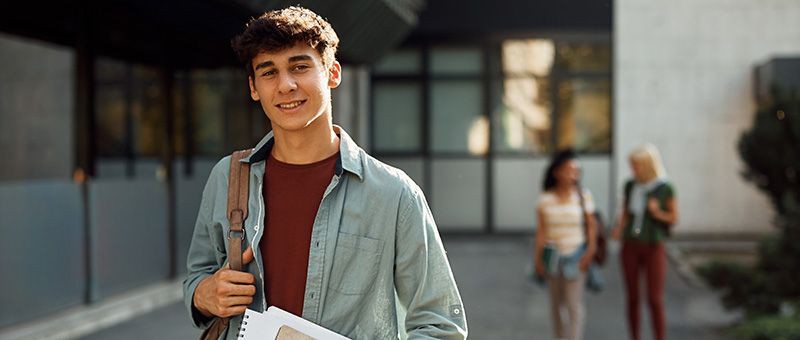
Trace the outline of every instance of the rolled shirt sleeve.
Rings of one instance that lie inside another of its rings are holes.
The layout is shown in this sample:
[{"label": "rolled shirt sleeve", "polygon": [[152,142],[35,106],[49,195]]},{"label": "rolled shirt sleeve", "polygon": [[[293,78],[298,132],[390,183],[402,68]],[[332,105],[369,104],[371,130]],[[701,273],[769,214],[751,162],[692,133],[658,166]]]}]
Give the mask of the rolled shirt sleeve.
[{"label": "rolled shirt sleeve", "polygon": [[399,300],[406,310],[405,329],[410,339],[465,339],[467,335],[466,317],[460,295],[433,217],[422,191],[413,183],[402,195],[397,227],[395,267],[395,284]]}]

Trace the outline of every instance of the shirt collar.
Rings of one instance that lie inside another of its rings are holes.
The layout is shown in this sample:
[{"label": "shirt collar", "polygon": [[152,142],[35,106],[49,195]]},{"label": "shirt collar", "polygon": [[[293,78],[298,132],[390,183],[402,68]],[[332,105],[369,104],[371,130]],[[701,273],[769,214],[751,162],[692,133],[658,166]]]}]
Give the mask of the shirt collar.
[{"label": "shirt collar", "polygon": [[[346,132],[344,129],[337,125],[333,125],[334,132],[340,137],[339,156],[336,166],[336,175],[341,176],[344,170],[354,174],[363,180],[362,151]],[[249,157],[243,158],[239,161],[251,164],[265,160],[274,145],[274,135],[271,130],[253,149],[253,151]]]}]

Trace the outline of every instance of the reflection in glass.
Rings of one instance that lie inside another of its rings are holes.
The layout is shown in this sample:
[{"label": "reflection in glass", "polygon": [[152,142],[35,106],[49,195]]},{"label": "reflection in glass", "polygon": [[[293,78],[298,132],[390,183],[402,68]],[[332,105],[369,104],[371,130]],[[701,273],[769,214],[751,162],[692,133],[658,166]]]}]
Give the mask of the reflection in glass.
[{"label": "reflection in glass", "polygon": [[481,50],[476,47],[439,47],[430,49],[431,73],[436,75],[449,74],[453,75],[478,74],[482,71],[482,60]]},{"label": "reflection in glass", "polygon": [[560,42],[557,47],[556,64],[561,68],[573,71],[609,71],[611,63],[611,45],[607,42]]},{"label": "reflection in glass", "polygon": [[565,80],[559,84],[558,93],[559,106],[558,137],[558,148],[572,147],[579,151],[610,152],[611,139],[610,128],[610,82],[606,79],[578,79]]},{"label": "reflection in glass", "polygon": [[191,90],[193,107],[193,117],[195,149],[198,155],[213,156],[225,154],[229,150],[225,150],[225,113],[227,109],[225,99],[226,95],[224,72],[211,70],[191,70],[192,86]]},{"label": "reflection in glass", "polygon": [[[485,154],[486,148],[481,145],[488,144],[488,130],[486,124],[479,123],[483,118],[481,113],[483,105],[480,81],[434,81],[431,87],[431,125],[430,133],[431,147],[434,152],[441,152],[470,153],[476,155]],[[470,145],[474,145],[474,149],[470,149]]]},{"label": "reflection in glass", "polygon": [[138,155],[142,156],[157,157],[161,155],[161,151],[164,145],[163,141],[164,137],[163,130],[165,121],[164,98],[164,88],[155,69],[146,66],[134,65],[132,70],[133,79],[132,124],[134,139],[134,152]]},{"label": "reflection in glass", "polygon": [[481,116],[474,120],[468,134],[468,150],[471,155],[485,155],[488,151],[488,140],[489,124],[488,120],[485,116]]},{"label": "reflection in glass", "polygon": [[102,157],[110,157],[121,156],[125,155],[126,131],[126,65],[120,62],[104,58],[98,58],[95,65],[96,85],[96,134],[98,155]]},{"label": "reflection in glass", "polygon": [[173,109],[175,114],[173,120],[173,128],[171,132],[174,148],[175,156],[182,156],[186,154],[187,150],[185,129],[186,131],[187,117],[187,113],[186,103],[184,99],[187,92],[185,88],[186,82],[186,73],[182,72],[175,75],[175,85],[173,91]]},{"label": "reflection in glass", "polygon": [[375,65],[374,70],[376,74],[399,74],[418,73],[421,69],[421,59],[419,51],[415,49],[403,49],[394,52],[384,57]]},{"label": "reflection in glass", "polygon": [[399,83],[379,82],[374,85],[374,104],[375,108],[374,117],[375,123],[374,142],[375,148],[380,151],[406,151],[413,152],[420,151],[421,141],[421,134],[420,127],[421,115],[420,110],[421,106],[420,89],[417,83]]},{"label": "reflection in glass", "polygon": [[550,150],[551,128],[551,104],[549,98],[549,78],[519,77],[521,78],[506,78],[502,84],[502,103],[495,111],[496,126],[495,131],[495,149],[499,151],[530,151],[538,153],[545,153]]},{"label": "reflection in glass", "polygon": [[507,40],[502,43],[502,68],[505,75],[528,75],[545,76],[549,75],[552,67],[555,53],[555,48],[552,40],[538,39],[529,39],[525,40]]}]

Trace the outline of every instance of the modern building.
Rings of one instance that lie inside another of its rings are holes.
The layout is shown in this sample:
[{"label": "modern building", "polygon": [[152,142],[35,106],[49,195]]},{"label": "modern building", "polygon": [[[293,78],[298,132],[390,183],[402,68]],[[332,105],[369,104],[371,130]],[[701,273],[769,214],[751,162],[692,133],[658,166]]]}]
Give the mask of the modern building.
[{"label": "modern building", "polygon": [[750,127],[757,108],[755,69],[775,58],[800,56],[800,26],[794,18],[800,17],[800,2],[789,0],[770,0],[761,2],[739,1],[723,2],[708,0],[649,1],[619,0],[614,3],[614,160],[617,171],[614,177],[618,184],[627,176],[626,153],[637,144],[651,142],[660,148],[670,176],[677,186],[681,213],[677,234],[727,235],[763,233],[773,231],[771,222],[774,215],[766,197],[740,176],[744,166],[737,153],[737,141],[742,132]]},{"label": "modern building", "polygon": [[[230,38],[242,31],[247,20],[269,9],[289,6],[291,1],[92,1],[67,2],[47,1],[1,3],[0,13],[0,148],[6,157],[0,178],[0,330],[75,306],[97,303],[140,286],[179,277],[185,270],[185,259],[204,184],[211,168],[223,155],[255,144],[270,127],[260,108],[249,99],[246,77],[230,47]],[[394,47],[410,31],[422,3],[411,1],[342,1],[337,3],[309,2],[337,24],[338,33],[350,37],[341,44],[339,58],[348,65],[368,65]]]},{"label": "modern building", "polygon": [[[755,111],[753,68],[775,56],[800,55],[799,4],[791,0],[770,0],[762,2],[587,0],[553,2],[422,0],[299,1],[329,19],[342,39],[339,58],[344,64],[344,83],[334,91],[334,120],[375,156],[406,171],[423,188],[443,234],[528,234],[535,228],[535,205],[550,152],[572,146],[581,154],[585,182],[609,222],[623,182],[628,176],[626,155],[634,146],[649,141],[661,148],[668,172],[678,188],[681,216],[676,234],[688,237],[750,234],[768,232],[771,213],[765,198],[742,180],[735,142]],[[128,0],[109,2],[82,1],[77,4],[49,1],[0,4],[0,149],[7,159],[0,175],[0,330],[75,306],[97,303],[137,287],[181,276],[205,177],[219,157],[257,142],[270,126],[260,108],[248,99],[246,78],[228,44],[250,16],[298,1]]]}]

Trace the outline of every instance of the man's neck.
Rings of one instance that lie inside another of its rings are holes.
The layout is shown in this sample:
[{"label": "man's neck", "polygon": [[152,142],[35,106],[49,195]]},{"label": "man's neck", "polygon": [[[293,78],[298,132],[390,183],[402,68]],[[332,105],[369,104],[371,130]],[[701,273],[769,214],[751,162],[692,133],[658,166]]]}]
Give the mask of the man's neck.
[{"label": "man's neck", "polygon": [[340,142],[339,138],[335,133],[331,121],[325,117],[319,117],[317,120],[307,127],[297,131],[274,130],[274,145],[272,149],[272,156],[282,162],[292,164],[310,164],[327,158],[338,152]]}]

